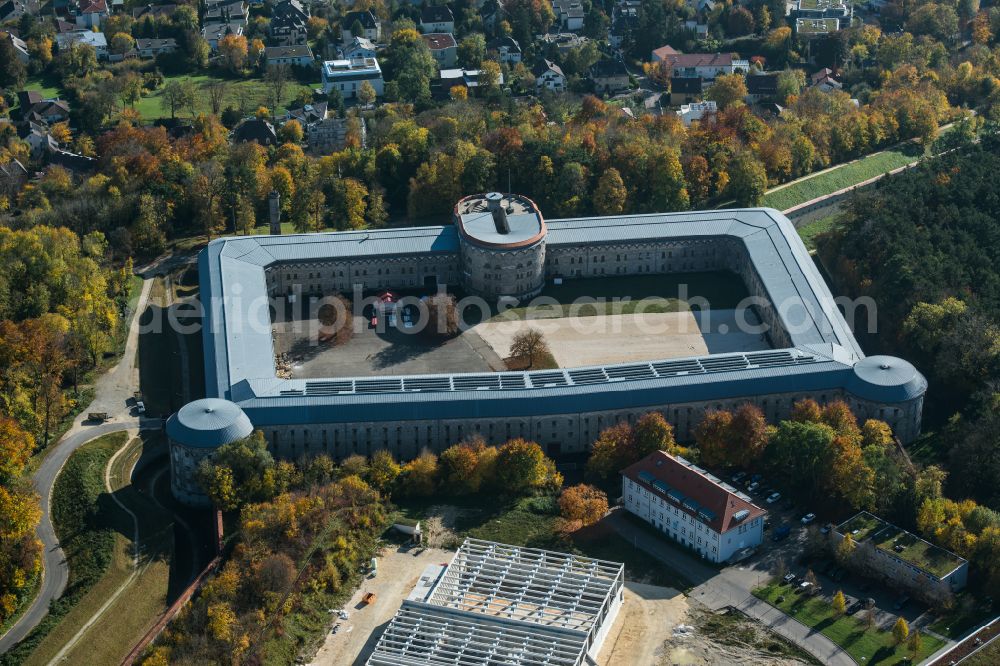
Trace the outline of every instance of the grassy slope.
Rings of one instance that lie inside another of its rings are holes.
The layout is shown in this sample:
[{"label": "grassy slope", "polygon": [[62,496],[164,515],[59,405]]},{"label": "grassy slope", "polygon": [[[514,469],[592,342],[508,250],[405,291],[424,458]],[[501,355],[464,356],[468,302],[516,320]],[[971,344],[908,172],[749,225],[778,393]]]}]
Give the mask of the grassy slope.
[{"label": "grassy slope", "polygon": [[[814,598],[797,594],[790,587],[782,585],[769,585],[754,591],[755,595],[788,614],[809,627],[815,628],[846,650],[858,663],[890,665],[909,662],[909,653],[905,644],[895,647],[891,631],[867,630],[862,621],[850,616],[835,617],[828,600],[821,597]],[[915,661],[919,662],[943,646],[943,641],[923,633],[920,650]],[[778,596],[783,596],[783,601],[777,602]]]},{"label": "grassy slope", "polygon": [[[250,99],[257,105],[266,106],[267,89],[263,79],[249,79],[247,80],[229,80],[230,85],[224,105],[232,104],[239,92],[246,91]],[[217,80],[228,80],[213,74],[184,75],[165,77],[164,82],[189,80],[196,86],[199,112],[209,112],[211,108],[209,96],[205,88],[210,82]],[[152,120],[170,117],[169,107],[161,103],[162,87],[137,102],[135,108],[145,120]],[[277,111],[282,114],[286,111],[285,105],[295,97],[302,85],[292,80],[286,86],[283,97],[282,104]],[[186,117],[189,113],[187,109],[178,111],[178,116]],[[317,82],[311,87],[319,87]]]},{"label": "grassy slope", "polygon": [[[173,542],[173,528],[172,517],[141,496],[129,485],[129,472],[142,451],[142,440],[135,439],[113,463],[111,469],[111,483],[119,499],[135,513],[139,520],[141,545],[140,565],[142,572],[90,628],[64,657],[65,663],[118,663],[155,620],[166,606]],[[25,662],[26,666],[47,664],[132,575],[133,525],[131,518],[105,494],[101,498],[96,523],[113,528],[113,555],[110,565],[100,578],[37,647]],[[85,456],[94,456],[88,466],[88,477],[100,474],[100,488],[104,488],[104,469],[109,458],[125,439],[124,433],[117,433],[113,443],[99,441],[84,446]],[[96,444],[101,454],[91,454],[87,449]]]},{"label": "grassy slope", "polygon": [[857,160],[788,186],[765,193],[764,205],[783,211],[797,205],[859,183],[896,168],[904,166],[920,158],[923,153],[923,147],[911,142],[900,147],[889,149]]}]

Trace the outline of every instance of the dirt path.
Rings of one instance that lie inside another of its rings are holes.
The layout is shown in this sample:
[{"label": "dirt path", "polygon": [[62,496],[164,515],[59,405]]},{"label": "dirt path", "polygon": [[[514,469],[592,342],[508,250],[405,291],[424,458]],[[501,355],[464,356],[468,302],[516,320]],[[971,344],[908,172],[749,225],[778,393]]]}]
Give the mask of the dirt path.
[{"label": "dirt path", "polygon": [[[325,641],[311,663],[316,666],[347,666],[351,664],[364,664],[389,621],[413,588],[426,567],[431,564],[447,564],[453,556],[453,552],[430,548],[402,552],[393,547],[384,550],[378,561],[378,576],[365,581],[343,608],[350,614],[346,620],[337,620],[340,626],[336,634],[328,634]],[[375,592],[376,602],[367,606],[361,604],[361,599],[367,592]],[[336,616],[331,615],[331,626]]]},{"label": "dirt path", "polygon": [[688,603],[683,594],[671,588],[628,582],[625,586],[624,604],[606,638],[597,662],[603,666],[652,666],[660,663],[663,654],[663,642],[686,615]]}]

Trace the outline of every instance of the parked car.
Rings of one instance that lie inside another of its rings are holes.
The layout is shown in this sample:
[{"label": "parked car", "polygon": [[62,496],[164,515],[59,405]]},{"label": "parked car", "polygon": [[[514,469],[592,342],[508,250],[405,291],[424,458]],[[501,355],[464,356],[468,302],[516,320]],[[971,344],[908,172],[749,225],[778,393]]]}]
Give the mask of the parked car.
[{"label": "parked car", "polygon": [[786,584],[790,584],[794,583],[796,579],[796,575],[793,573],[787,573],[783,578],[783,582]]},{"label": "parked car", "polygon": [[775,528],[772,540],[776,542],[780,541],[788,537],[791,531],[790,526],[784,524]]},{"label": "parked car", "polygon": [[739,471],[730,478],[734,484],[738,484],[742,482],[742,480],[747,477],[747,473],[743,471]]},{"label": "parked car", "polygon": [[142,415],[146,413],[146,408],[144,402],[140,400],[136,402],[136,407],[138,414]]},{"label": "parked car", "polygon": [[750,483],[747,487],[747,491],[751,493],[755,492],[760,486],[759,482],[754,481]]},{"label": "parked car", "polygon": [[820,533],[824,535],[827,535],[831,530],[831,525],[827,524],[820,529]]},{"label": "parked car", "polygon": [[846,615],[854,615],[864,607],[864,605],[861,600],[856,600],[846,607]]},{"label": "parked car", "polygon": [[774,492],[767,497],[766,501],[768,504],[772,504],[780,500],[781,496],[780,492]]},{"label": "parked car", "polygon": [[815,514],[810,512],[801,518],[801,524],[808,525],[814,522],[816,518]]}]

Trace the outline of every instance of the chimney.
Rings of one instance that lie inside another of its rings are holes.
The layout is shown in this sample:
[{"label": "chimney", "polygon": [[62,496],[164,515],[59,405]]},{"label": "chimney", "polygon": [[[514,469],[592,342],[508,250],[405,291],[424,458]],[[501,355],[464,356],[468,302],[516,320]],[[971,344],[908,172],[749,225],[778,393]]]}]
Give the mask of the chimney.
[{"label": "chimney", "polygon": [[502,205],[503,195],[498,192],[491,192],[486,195],[487,206],[492,215],[496,230],[498,234],[506,235],[510,233],[509,223],[507,217],[507,212]]},{"label": "chimney", "polygon": [[271,235],[281,235],[280,212],[280,195],[277,191],[272,190],[269,195],[268,199],[269,209],[269,231]]}]

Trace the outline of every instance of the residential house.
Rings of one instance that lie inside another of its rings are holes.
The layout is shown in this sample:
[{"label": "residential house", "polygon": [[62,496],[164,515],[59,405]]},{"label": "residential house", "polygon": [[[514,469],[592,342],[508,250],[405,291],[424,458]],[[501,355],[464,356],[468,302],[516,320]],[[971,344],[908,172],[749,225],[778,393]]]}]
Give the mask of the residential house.
[{"label": "residential house", "polygon": [[655,63],[665,60],[670,57],[682,54],[669,45],[666,45],[655,49],[651,53],[651,61]]},{"label": "residential house", "polygon": [[574,49],[579,48],[589,41],[589,38],[571,33],[548,33],[538,37],[538,41],[546,47],[554,47],[558,54],[563,55]]},{"label": "residential house", "polygon": [[273,6],[269,30],[272,44],[276,46],[286,46],[303,45],[307,44],[309,11],[297,0],[282,0]]},{"label": "residential house", "polygon": [[645,521],[664,536],[695,552],[703,558],[715,563],[725,563],[743,549],[759,546],[763,539],[763,524],[768,512],[753,503],[750,497],[681,457],[656,451],[622,471],[622,497],[624,509]]},{"label": "residential house", "polygon": [[562,91],[566,89],[566,78],[563,72],[559,66],[550,60],[543,59],[533,67],[532,72],[535,79],[537,88],[544,88],[554,91]]},{"label": "residential house", "polygon": [[132,9],[132,16],[135,21],[139,22],[147,18],[163,20],[169,20],[173,15],[179,5],[171,4],[159,5],[147,4],[147,5],[136,7]]},{"label": "residential house", "polygon": [[[381,24],[378,18],[369,10],[351,12],[345,15],[341,22],[342,42],[345,44],[350,44],[356,36],[363,37],[377,43],[381,38]],[[355,24],[359,24],[363,34],[354,35],[352,31],[354,28]]]},{"label": "residential house", "polygon": [[701,101],[703,93],[703,86],[704,80],[700,77],[672,77],[670,81],[670,94],[669,101],[671,106],[676,106]]},{"label": "residential house", "polygon": [[[481,70],[469,70],[462,68],[455,68],[453,69],[444,69],[440,70],[436,87],[440,90],[444,91],[445,95],[449,94],[451,88],[455,86],[461,86],[471,89],[479,87],[479,78]],[[498,81],[498,85],[503,85],[504,81],[503,74],[501,73]]]},{"label": "residential house", "polygon": [[717,107],[716,102],[712,100],[707,101],[699,102],[688,104],[683,104],[676,112],[685,127],[689,127],[693,122],[700,121],[705,115],[717,113]]},{"label": "residential house", "polygon": [[229,1],[231,0],[221,0],[221,1],[208,4],[202,21],[203,25],[218,24],[237,24],[245,28],[249,20],[249,5],[243,0]]},{"label": "residential house", "polygon": [[797,19],[815,20],[832,19],[837,21],[838,28],[848,28],[853,14],[853,4],[844,0],[797,0],[791,13]]},{"label": "residential house", "polygon": [[100,27],[102,21],[110,16],[110,14],[106,0],[87,0],[81,4],[81,9],[74,19],[77,25],[84,28],[89,28]]},{"label": "residential house", "polygon": [[422,35],[423,40],[426,44],[435,60],[438,64],[439,68],[451,68],[455,66],[457,59],[457,44],[454,36],[450,33],[428,33]]},{"label": "residential house", "polygon": [[907,531],[889,523],[867,512],[862,512],[837,526],[833,531],[833,539],[839,543],[849,534],[856,545],[851,560],[851,566],[860,569],[865,573],[879,575],[894,586],[901,588],[927,602],[939,601],[943,597],[966,587],[968,572],[968,562],[954,553],[934,545]]},{"label": "residential house", "polygon": [[307,104],[299,108],[291,109],[286,112],[285,120],[295,120],[299,122],[302,127],[326,118],[328,110],[328,102],[317,102],[312,104]]},{"label": "residential house", "polygon": [[[350,119],[334,118],[326,118],[306,125],[305,130],[305,135],[308,147],[312,152],[325,153],[341,150],[346,146],[346,141],[350,128]],[[359,118],[361,134],[362,148],[365,144],[366,130],[364,120]]]},{"label": "residential house", "polygon": [[628,89],[630,85],[629,73],[623,61],[605,58],[594,64],[590,70],[590,77],[594,85],[595,90],[600,93],[610,93]]},{"label": "residential house", "polygon": [[638,9],[631,7],[617,9],[617,13],[611,25],[609,32],[609,43],[612,48],[619,49],[623,47],[628,39],[635,33],[639,26]]},{"label": "residential house", "polygon": [[84,31],[86,29],[81,28],[74,23],[68,22],[58,18],[54,21],[57,34],[65,34]]},{"label": "residential house", "polygon": [[36,13],[38,10],[32,11],[28,3],[23,0],[8,0],[5,2],[0,2],[0,23],[4,23],[17,21],[26,14]]},{"label": "residential house", "polygon": [[795,21],[796,34],[802,39],[809,41],[821,39],[840,30],[838,19],[815,19],[797,18]]},{"label": "residential house", "polygon": [[11,32],[7,32],[5,33],[0,33],[0,38],[9,40],[12,46],[18,60],[26,65],[30,62],[30,55],[26,43]]},{"label": "residential house", "polygon": [[434,33],[454,33],[454,17],[450,9],[444,5],[432,6],[426,5],[421,8],[419,28],[421,32],[425,34]]},{"label": "residential house", "polygon": [[56,123],[68,121],[70,116],[70,109],[68,103],[61,100],[55,99],[53,100],[45,100],[37,102],[30,106],[21,116],[22,121],[29,121],[41,125],[51,125]]},{"label": "residential house", "polygon": [[810,86],[816,88],[824,92],[829,92],[842,90],[843,86],[834,76],[834,72],[828,68],[823,68],[810,76]]},{"label": "residential house", "polygon": [[177,48],[177,44],[175,38],[151,39],[137,38],[135,48],[140,58],[155,58],[161,54],[174,52]]},{"label": "residential house", "polygon": [[351,43],[341,50],[342,58],[350,60],[355,59],[376,58],[376,48],[372,41],[363,37],[354,37]]},{"label": "residential house", "polygon": [[18,106],[22,114],[28,111],[34,105],[45,100],[45,97],[39,92],[32,90],[22,90],[17,93]]},{"label": "residential house", "polygon": [[684,29],[694,34],[695,38],[699,41],[707,41],[709,34],[707,23],[702,23],[696,20],[686,20],[684,24]]},{"label": "residential house", "polygon": [[249,119],[242,122],[233,132],[232,138],[234,143],[239,143],[254,142],[264,146],[271,146],[277,144],[277,136],[274,126],[266,120],[260,119]]},{"label": "residential house", "polygon": [[778,73],[759,73],[761,74],[748,75],[745,79],[748,94],[746,99],[750,103],[754,103],[777,96],[778,90]]},{"label": "residential house", "polygon": [[356,98],[358,92],[365,81],[370,82],[379,97],[384,94],[384,82],[377,58],[367,58],[350,60],[333,60],[323,62],[321,70],[323,91],[327,93],[334,89],[339,90],[345,100]]},{"label": "residential house", "polygon": [[505,36],[494,39],[487,43],[487,52],[494,54],[497,60],[502,63],[514,64],[522,62],[522,51],[518,42],[513,38],[509,36]]},{"label": "residential house", "polygon": [[76,32],[57,34],[56,39],[58,50],[62,51],[68,49],[77,44],[87,45],[93,48],[99,60],[107,59],[108,55],[108,46],[106,38],[103,32],[81,31]]},{"label": "residential house", "polygon": [[218,51],[218,44],[220,40],[229,35],[239,36],[243,34],[243,25],[237,22],[232,23],[218,23],[207,25],[202,28],[202,36],[208,43],[212,52]]},{"label": "residential house", "polygon": [[480,15],[485,29],[491,34],[495,32],[497,27],[506,15],[502,3],[498,0],[487,0],[480,9]]},{"label": "residential house", "polygon": [[585,13],[582,4],[580,0],[552,0],[552,8],[556,19],[556,23],[564,30],[572,32],[582,30],[584,26]]},{"label": "residential house", "polygon": [[48,128],[43,125],[29,121],[23,123],[19,123],[17,127],[17,133],[20,139],[26,142],[29,146],[30,152],[33,158],[37,159],[42,157],[51,150],[58,148],[58,142],[48,133]]},{"label": "residential house", "polygon": [[666,62],[671,70],[671,75],[675,77],[700,77],[708,81],[712,81],[718,76],[724,74],[745,73],[749,68],[749,62],[738,58],[735,53],[705,53],[699,54],[667,53],[661,55],[661,60]]},{"label": "residential house", "polygon": [[313,53],[308,45],[297,45],[293,46],[284,46],[266,47],[264,53],[266,67],[279,66],[284,65],[306,67],[310,66],[314,61]]}]

